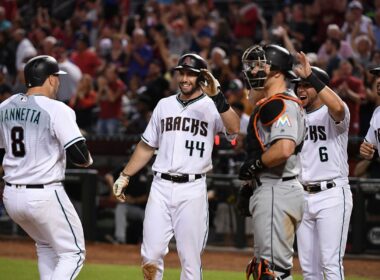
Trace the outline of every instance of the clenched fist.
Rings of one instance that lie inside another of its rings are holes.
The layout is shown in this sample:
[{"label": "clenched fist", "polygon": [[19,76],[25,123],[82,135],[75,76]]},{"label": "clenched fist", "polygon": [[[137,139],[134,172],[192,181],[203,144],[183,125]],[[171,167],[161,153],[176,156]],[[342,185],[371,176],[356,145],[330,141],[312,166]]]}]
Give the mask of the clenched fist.
[{"label": "clenched fist", "polygon": [[127,187],[130,179],[130,176],[128,175],[124,175],[122,172],[115,182],[113,186],[113,192],[116,198],[121,202],[125,202],[126,200],[126,196],[124,193],[125,188]]},{"label": "clenched fist", "polygon": [[200,74],[203,79],[204,80],[200,82],[200,84],[202,91],[206,93],[209,97],[215,96],[219,93],[220,89],[220,84],[218,80],[213,76],[211,72],[206,69],[201,69],[200,72],[201,70]]}]

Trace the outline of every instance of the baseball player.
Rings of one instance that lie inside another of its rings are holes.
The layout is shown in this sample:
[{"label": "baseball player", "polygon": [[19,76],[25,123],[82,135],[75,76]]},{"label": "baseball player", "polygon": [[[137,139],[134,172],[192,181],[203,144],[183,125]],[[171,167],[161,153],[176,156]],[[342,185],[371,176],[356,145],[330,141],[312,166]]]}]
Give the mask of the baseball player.
[{"label": "baseball player", "polygon": [[302,185],[297,179],[300,170],[297,154],[301,149],[306,129],[303,109],[293,91],[287,88],[286,79],[296,77],[292,70],[292,57],[287,50],[277,45],[254,45],[244,52],[242,59],[246,81],[252,91],[263,92],[265,95],[251,117],[248,132],[247,158],[241,167],[239,173],[239,178],[248,182],[252,180],[256,182],[256,187],[253,191],[251,184],[246,184],[242,187],[247,191],[239,193],[249,198],[249,213],[252,217],[254,244],[254,257],[247,267],[246,274],[248,280],[252,273],[255,279],[292,279],[291,270],[293,263],[293,245],[296,229],[302,219],[304,201]]},{"label": "baseball player", "polygon": [[114,185],[114,195],[123,202],[125,198],[124,190],[128,184],[130,176],[135,175],[142,167],[146,165],[157,149],[157,156],[152,166],[154,177],[146,208],[143,230],[143,241],[141,249],[143,274],[145,279],[152,280],[162,279],[164,268],[163,258],[168,252],[168,245],[171,238],[175,237],[178,254],[181,262],[182,270],[180,279],[196,280],[202,278],[201,254],[207,241],[208,229],[208,206],[205,174],[212,168],[211,156],[215,135],[220,132],[226,132],[227,139],[234,139],[239,131],[239,117],[232,109],[219,89],[219,83],[207,69],[207,64],[203,58],[196,54],[187,53],[180,57],[178,64],[174,69],[178,73],[179,93],[169,97],[161,99],[154,110],[148,125],[130,160],[127,164]]},{"label": "baseball player", "polygon": [[59,75],[67,73],[59,70],[57,61],[51,56],[42,55],[30,59],[25,66],[24,73],[27,92],[13,95],[0,105],[0,149],[5,185],[3,200],[9,216],[35,241],[38,259],[38,267],[41,280],[60,280],[75,279],[82,267],[85,257],[85,246],[82,226],[79,218],[63,187],[62,182],[65,178],[66,156],[77,166],[86,167],[92,163],[92,159],[75,120],[75,114],[73,110],[63,103],[55,100],[58,88],[60,84]]},{"label": "baseball player", "polygon": [[[360,155],[365,159],[369,160],[373,159],[375,151],[377,150],[380,156],[380,107],[377,107],[374,112],[370,121],[370,126],[363,142],[360,147]],[[376,76],[375,84],[374,87],[374,91],[376,91],[377,95],[380,96],[380,67],[377,67],[370,70],[370,73]]]},{"label": "baseball player", "polygon": [[318,67],[311,67],[305,54],[301,52],[296,55],[300,63],[294,70],[302,79],[296,83],[296,92],[307,112],[308,128],[303,147],[300,154],[301,168],[300,181],[303,185],[306,204],[302,221],[297,231],[297,241],[298,253],[304,279],[327,279],[331,280],[344,279],[343,264],[343,258],[346,245],[350,217],[353,205],[351,192],[348,179],[347,149],[350,114],[347,106],[336,93],[328,87],[329,77],[327,73]]}]

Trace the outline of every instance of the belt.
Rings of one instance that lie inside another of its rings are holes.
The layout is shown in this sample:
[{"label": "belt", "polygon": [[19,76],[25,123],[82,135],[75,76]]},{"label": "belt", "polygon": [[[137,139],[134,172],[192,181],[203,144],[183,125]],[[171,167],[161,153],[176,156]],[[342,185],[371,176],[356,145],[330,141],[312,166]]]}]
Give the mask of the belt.
[{"label": "belt", "polygon": [[[319,183],[315,184],[303,185],[304,190],[308,192],[309,193],[317,193],[323,190],[321,185],[322,184]],[[334,181],[330,181],[326,183],[326,188],[328,189],[332,188],[336,186],[336,183]]]},{"label": "belt", "polygon": [[296,174],[295,176],[283,177],[282,176],[282,181],[289,181],[297,178]]},{"label": "belt", "polygon": [[42,184],[25,184],[27,185],[23,184],[11,184],[7,182],[4,183],[8,186],[15,186],[17,188],[25,186],[25,188],[30,189],[43,189],[44,187],[44,185]]},{"label": "belt", "polygon": [[[190,177],[189,174],[175,175],[171,175],[167,173],[160,173],[161,175],[160,177],[163,179],[177,183],[185,183],[190,181]],[[202,178],[204,176],[201,174],[194,174],[195,178],[195,180],[198,179]],[[154,175],[157,175],[157,173],[158,172],[154,171]]]}]

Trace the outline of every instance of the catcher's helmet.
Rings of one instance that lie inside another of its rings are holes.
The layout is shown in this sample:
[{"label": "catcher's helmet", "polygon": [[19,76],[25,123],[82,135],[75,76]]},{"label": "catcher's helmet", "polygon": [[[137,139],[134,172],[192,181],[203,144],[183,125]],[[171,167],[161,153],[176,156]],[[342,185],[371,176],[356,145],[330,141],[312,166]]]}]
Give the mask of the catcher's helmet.
[{"label": "catcher's helmet", "polygon": [[41,55],[30,59],[26,64],[24,70],[25,83],[27,88],[30,88],[38,86],[42,86],[46,79],[51,75],[67,74],[66,72],[59,69],[56,59],[50,56],[46,55]]},{"label": "catcher's helmet", "polygon": [[[260,89],[264,87],[264,83],[267,78],[267,76],[264,70],[264,65],[266,64],[270,65],[270,71],[280,71],[285,74],[286,78],[293,79],[298,78],[292,70],[293,64],[293,58],[288,50],[278,45],[272,44],[263,46],[255,45],[247,49],[243,54],[242,58],[243,68],[243,72],[245,76],[247,84],[252,88],[256,89]],[[256,66],[260,67],[258,72],[254,77],[250,71]]]},{"label": "catcher's helmet", "polygon": [[174,70],[187,69],[194,72],[200,73],[201,68],[202,69],[207,69],[207,63],[202,57],[197,54],[191,53],[190,53],[182,55],[179,59],[178,64],[174,69]]},{"label": "catcher's helmet", "polygon": [[368,71],[372,74],[376,76],[380,76],[380,67],[376,67],[371,69]]}]

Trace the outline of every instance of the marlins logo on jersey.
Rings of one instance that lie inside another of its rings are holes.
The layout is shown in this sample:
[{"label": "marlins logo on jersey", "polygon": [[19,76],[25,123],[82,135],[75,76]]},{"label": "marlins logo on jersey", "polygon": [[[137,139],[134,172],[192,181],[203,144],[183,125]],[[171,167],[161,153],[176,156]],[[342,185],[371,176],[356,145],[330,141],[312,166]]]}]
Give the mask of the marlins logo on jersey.
[{"label": "marlins logo on jersey", "polygon": [[293,126],[291,124],[291,122],[287,114],[283,115],[278,119],[278,120],[275,126],[276,128],[281,127],[287,126],[289,127]]}]

